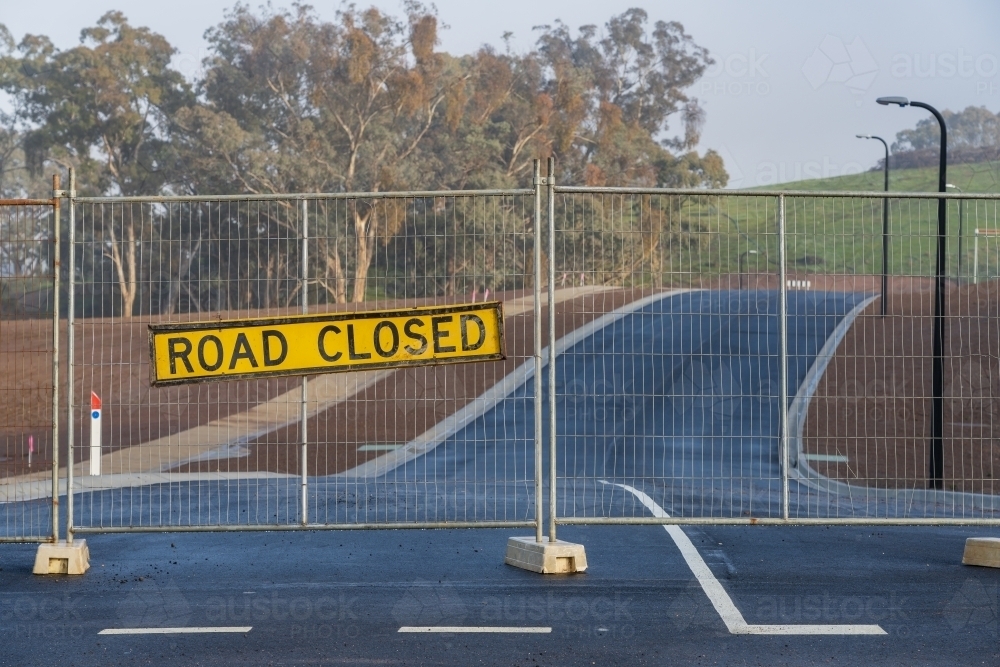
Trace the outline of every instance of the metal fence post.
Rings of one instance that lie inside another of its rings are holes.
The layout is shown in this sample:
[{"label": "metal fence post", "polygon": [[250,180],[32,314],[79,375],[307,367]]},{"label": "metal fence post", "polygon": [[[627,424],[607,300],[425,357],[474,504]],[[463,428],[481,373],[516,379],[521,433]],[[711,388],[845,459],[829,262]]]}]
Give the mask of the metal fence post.
[{"label": "metal fence post", "polygon": [[548,207],[547,213],[548,251],[548,361],[549,438],[549,542],[556,542],[557,484],[557,468],[556,463],[557,455],[556,436],[557,432],[556,411],[556,380],[555,281],[555,247],[554,158],[549,157],[547,164],[547,185]]},{"label": "metal fence post", "polygon": [[780,448],[782,491],[782,519],[789,520],[789,450],[790,440],[788,406],[788,286],[786,268],[786,230],[785,195],[779,195],[778,206],[779,295],[779,402]]},{"label": "metal fence post", "polygon": [[69,167],[69,205],[68,214],[69,236],[67,316],[67,373],[66,377],[68,414],[67,423],[67,446],[68,454],[67,477],[67,503],[66,540],[72,544],[74,537],[74,502],[73,497],[74,481],[74,389],[75,379],[74,374],[75,352],[74,347],[75,333],[74,329],[75,321],[75,203],[76,192],[75,170]]},{"label": "metal fence post", "polygon": [[973,277],[973,284],[978,283],[978,248],[980,231],[977,227],[974,232],[974,244]]},{"label": "metal fence post", "polygon": [[[308,379],[304,375],[301,380],[300,431],[301,439],[300,452],[301,474],[301,524],[304,526],[308,524],[308,488],[307,450],[308,436],[307,432],[308,410]],[[308,314],[308,199],[302,199],[301,250],[301,293],[300,297],[302,314]]]},{"label": "metal fence post", "polygon": [[542,454],[543,440],[543,400],[541,386],[542,377],[541,372],[542,326],[541,297],[541,252],[542,238],[541,189],[543,182],[540,172],[541,159],[534,159],[533,165],[534,211],[533,270],[533,307],[534,323],[533,327],[534,347],[533,355],[534,379],[534,441],[536,542],[543,542],[543,458]]},{"label": "metal fence post", "polygon": [[60,358],[59,347],[60,338],[59,323],[60,259],[60,191],[60,177],[56,173],[52,179],[53,231],[53,295],[52,299],[53,317],[52,386],[52,529],[52,542],[58,542],[60,533],[59,518],[59,365]]}]

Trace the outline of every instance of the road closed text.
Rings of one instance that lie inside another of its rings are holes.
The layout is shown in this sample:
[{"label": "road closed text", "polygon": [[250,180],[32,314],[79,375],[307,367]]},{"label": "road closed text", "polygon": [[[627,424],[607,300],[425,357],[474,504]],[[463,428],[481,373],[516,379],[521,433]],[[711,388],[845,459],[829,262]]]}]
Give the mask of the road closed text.
[{"label": "road closed text", "polygon": [[223,321],[149,326],[153,386],[214,380],[328,373],[342,371],[495,360],[504,359],[502,310],[499,302],[375,312],[345,313],[264,319]]}]

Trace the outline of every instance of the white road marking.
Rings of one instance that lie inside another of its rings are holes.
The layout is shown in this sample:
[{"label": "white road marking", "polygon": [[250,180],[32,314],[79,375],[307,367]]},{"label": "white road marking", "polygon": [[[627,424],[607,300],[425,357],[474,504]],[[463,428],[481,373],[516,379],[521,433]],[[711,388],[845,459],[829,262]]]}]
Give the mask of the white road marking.
[{"label": "white road marking", "polygon": [[849,462],[848,457],[843,455],[817,454],[803,454],[802,457],[810,461],[840,463],[845,463]]},{"label": "white road marking", "polygon": [[491,626],[404,626],[399,628],[398,633],[492,633],[511,634],[520,633],[547,634],[552,632],[552,627],[529,627]]},{"label": "white road marking", "polygon": [[[755,625],[748,624],[725,590],[708,567],[695,546],[678,525],[665,525],[664,527],[680,551],[687,564],[726,625],[731,634],[750,635],[887,635],[879,625]],[[632,493],[655,517],[669,518],[668,514],[648,495],[628,485],[622,484],[612,484]]]},{"label": "white road marking", "polygon": [[233,626],[229,627],[184,627],[162,628],[113,628],[101,630],[98,635],[135,635],[158,634],[192,634],[215,633],[246,633],[252,630],[252,626]]}]

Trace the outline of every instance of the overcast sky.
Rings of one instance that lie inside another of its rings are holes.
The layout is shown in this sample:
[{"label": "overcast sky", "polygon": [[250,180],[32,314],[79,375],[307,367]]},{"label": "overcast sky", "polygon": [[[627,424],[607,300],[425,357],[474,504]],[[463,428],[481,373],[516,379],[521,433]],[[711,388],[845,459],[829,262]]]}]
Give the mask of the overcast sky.
[{"label": "overcast sky", "polygon": [[[751,3],[734,1],[539,0],[438,0],[439,17],[451,27],[441,33],[442,48],[456,54],[474,51],[481,43],[500,45],[503,32],[513,32],[512,47],[526,52],[534,42],[532,27],[561,19],[572,27],[588,24],[603,25],[609,17],[636,5],[645,8],[652,20],[679,20],[697,43],[708,48],[716,63],[691,91],[708,111],[700,149],[712,148],[722,153],[731,176],[730,187],[744,187],[855,172],[871,167],[882,154],[881,143],[855,139],[858,133],[880,134],[888,139],[926,115],[921,109],[876,106],[876,96],[902,95],[952,111],[979,104],[1000,112],[1000,3],[990,0],[917,1],[831,0],[826,3],[778,0]],[[173,0],[157,2],[130,0],[49,0],[43,4],[14,0],[0,0],[0,19],[18,40],[26,33],[47,34],[60,49],[76,45],[81,27],[92,25],[106,9],[121,9],[133,24],[146,25],[165,35],[179,51],[174,65],[191,78],[197,75],[201,59],[207,54],[204,31],[221,20],[232,0]],[[358,1],[356,5],[374,4],[395,13],[403,10],[398,0]],[[332,18],[340,2],[315,2],[317,14]],[[273,0],[275,8],[290,5],[284,0]]]}]

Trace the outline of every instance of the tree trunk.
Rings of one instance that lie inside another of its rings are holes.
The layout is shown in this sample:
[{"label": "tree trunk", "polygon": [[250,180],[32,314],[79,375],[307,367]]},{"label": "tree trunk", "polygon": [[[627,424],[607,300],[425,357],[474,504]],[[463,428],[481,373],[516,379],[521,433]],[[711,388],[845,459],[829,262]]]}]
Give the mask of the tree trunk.
[{"label": "tree trunk", "polygon": [[127,319],[132,317],[137,290],[135,244],[135,235],[134,222],[130,219],[126,222],[123,218],[123,228],[125,233],[124,250],[124,259],[118,244],[113,220],[107,228],[111,241],[111,258],[116,272],[122,303],[122,317]]},{"label": "tree trunk", "polygon": [[[332,246],[328,243],[324,244],[325,248],[324,256],[325,262],[325,279],[318,282],[334,299],[335,303],[347,303],[347,280],[339,253],[339,242],[334,242]],[[329,281],[332,277],[332,287]]]},{"label": "tree trunk", "polygon": [[374,205],[368,205],[365,214],[358,210],[357,205],[354,211],[355,223],[355,229],[356,251],[353,293],[352,301],[359,304],[365,300],[368,272],[374,254],[375,240],[375,232],[377,221]]},{"label": "tree trunk", "polygon": [[167,315],[171,315],[175,313],[179,303],[181,291],[181,284],[186,278],[192,263],[200,249],[202,239],[199,238],[197,242],[190,251],[186,260],[182,256],[178,270],[176,280],[171,279],[167,302],[161,314]]}]

